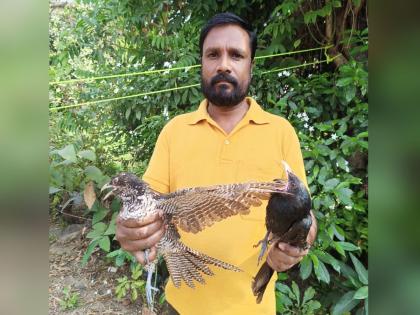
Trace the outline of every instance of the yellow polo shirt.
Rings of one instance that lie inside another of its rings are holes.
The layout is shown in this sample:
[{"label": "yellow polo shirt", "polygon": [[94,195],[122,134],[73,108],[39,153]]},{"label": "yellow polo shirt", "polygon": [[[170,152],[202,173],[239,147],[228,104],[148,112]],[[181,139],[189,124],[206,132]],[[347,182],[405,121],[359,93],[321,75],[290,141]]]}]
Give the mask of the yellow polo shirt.
[{"label": "yellow polo shirt", "polygon": [[[230,134],[226,134],[209,115],[207,111],[208,102],[204,99],[196,111],[178,116],[169,121],[160,134],[152,157],[143,178],[154,189],[163,193],[172,192],[181,188],[252,181],[268,181],[284,177],[284,170],[281,161],[285,160],[297,176],[306,182],[304,167],[298,139],[294,129],[286,119],[266,112],[253,99],[248,97],[249,110]],[[208,255],[237,266],[245,272],[238,273],[211,266],[215,276],[204,275],[206,285],[197,284],[194,290],[183,283],[179,289],[169,280],[165,290],[167,299],[181,315],[200,315],[215,314],[238,315],[275,314],[275,305],[274,284],[277,277],[273,276],[272,280],[267,288],[261,304],[257,304],[251,289],[251,282],[258,270],[257,261],[259,249],[252,246],[265,236],[265,210],[266,202],[260,207],[251,209],[251,214],[234,216],[217,223],[198,234],[187,233],[180,231],[182,242],[191,247]]]}]

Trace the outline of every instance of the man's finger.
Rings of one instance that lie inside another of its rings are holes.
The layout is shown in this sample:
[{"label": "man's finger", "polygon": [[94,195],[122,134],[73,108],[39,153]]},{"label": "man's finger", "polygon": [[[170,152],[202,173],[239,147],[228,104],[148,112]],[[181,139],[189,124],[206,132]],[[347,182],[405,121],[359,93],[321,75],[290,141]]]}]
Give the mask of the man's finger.
[{"label": "man's finger", "polygon": [[157,244],[162,237],[164,233],[165,230],[162,228],[147,238],[146,239],[136,240],[125,240],[124,242],[120,242],[122,247],[127,251],[131,252],[142,251],[151,248]]},{"label": "man's finger", "polygon": [[141,265],[145,265],[145,259],[144,252],[142,251],[137,251],[132,253],[133,255],[136,259]]},{"label": "man's finger", "polygon": [[128,228],[138,228],[147,225],[151,223],[162,219],[161,211],[156,213],[152,214],[140,219],[131,219],[123,220],[119,215],[116,222]]},{"label": "man's finger", "polygon": [[[144,251],[136,251],[132,253],[133,255],[136,259],[141,265],[146,265],[146,259]],[[150,250],[148,256],[149,263],[155,260],[157,255],[157,249],[154,245]]]},{"label": "man's finger", "polygon": [[163,228],[163,221],[159,220],[151,223],[148,225],[142,227],[136,228],[128,228],[124,226],[123,225],[119,226],[117,239],[122,240],[138,240],[145,239],[156,233],[159,230]]},{"label": "man's finger", "polygon": [[305,256],[308,252],[308,250],[302,250],[301,248],[292,246],[286,243],[278,243],[278,249],[287,254],[288,256],[297,257]]}]

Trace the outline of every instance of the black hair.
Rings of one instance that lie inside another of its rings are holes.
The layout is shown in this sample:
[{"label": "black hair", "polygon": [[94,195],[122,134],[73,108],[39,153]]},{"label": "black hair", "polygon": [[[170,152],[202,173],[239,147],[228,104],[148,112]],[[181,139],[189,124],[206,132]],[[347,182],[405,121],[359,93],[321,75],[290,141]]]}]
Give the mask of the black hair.
[{"label": "black hair", "polygon": [[248,33],[250,40],[251,62],[254,58],[257,45],[257,39],[256,32],[252,28],[250,24],[241,18],[234,14],[229,12],[224,13],[220,13],[213,16],[202,29],[201,31],[199,43],[200,51],[200,56],[202,56],[203,51],[203,47],[204,41],[211,29],[217,26],[231,24],[238,25]]}]

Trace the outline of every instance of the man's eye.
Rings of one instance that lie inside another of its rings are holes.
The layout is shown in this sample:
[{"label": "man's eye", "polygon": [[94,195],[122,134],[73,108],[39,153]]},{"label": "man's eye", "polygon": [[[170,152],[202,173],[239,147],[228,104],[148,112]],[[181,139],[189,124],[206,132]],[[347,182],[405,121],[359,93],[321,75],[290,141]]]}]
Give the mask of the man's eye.
[{"label": "man's eye", "polygon": [[210,53],[207,55],[209,58],[213,58],[217,57],[217,54],[216,53]]},{"label": "man's eye", "polygon": [[234,53],[233,56],[233,58],[238,59],[239,59],[243,57],[242,55],[238,53]]}]

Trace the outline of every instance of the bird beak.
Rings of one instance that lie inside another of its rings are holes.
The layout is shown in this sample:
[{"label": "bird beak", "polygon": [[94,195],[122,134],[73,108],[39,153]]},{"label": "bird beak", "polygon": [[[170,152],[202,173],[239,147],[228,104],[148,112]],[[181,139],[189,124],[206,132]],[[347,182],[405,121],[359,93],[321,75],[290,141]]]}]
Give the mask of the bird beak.
[{"label": "bird beak", "polygon": [[111,189],[102,199],[102,201],[104,201],[108,198],[114,193],[115,187],[109,183],[107,183],[101,188],[101,192],[102,192],[107,189],[111,188]]},{"label": "bird beak", "polygon": [[292,171],[289,165],[283,160],[282,159],[282,163],[286,171],[287,177],[289,177],[289,173],[293,172]]}]

